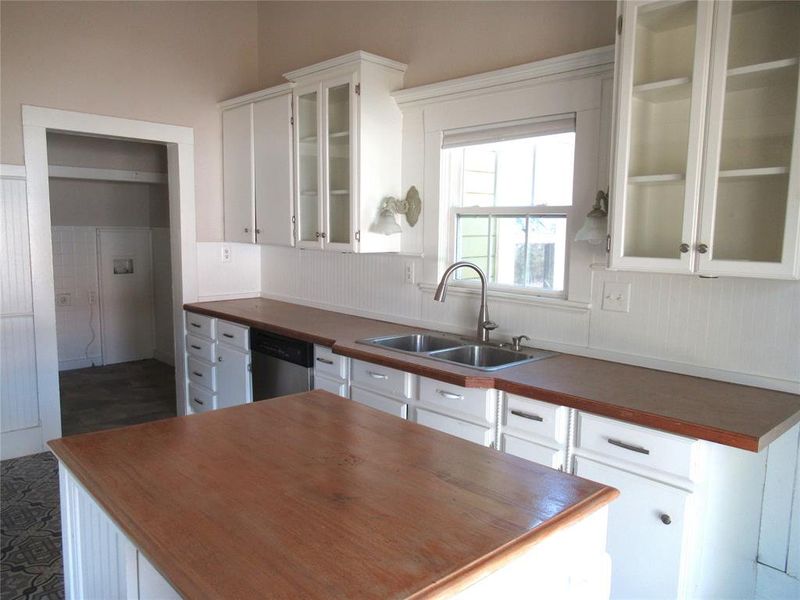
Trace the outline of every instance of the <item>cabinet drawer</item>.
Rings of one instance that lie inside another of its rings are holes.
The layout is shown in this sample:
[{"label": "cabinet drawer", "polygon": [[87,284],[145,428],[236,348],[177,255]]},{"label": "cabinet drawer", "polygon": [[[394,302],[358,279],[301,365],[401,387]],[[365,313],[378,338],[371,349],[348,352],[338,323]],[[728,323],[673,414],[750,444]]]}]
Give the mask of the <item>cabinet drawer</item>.
[{"label": "cabinet drawer", "polygon": [[186,332],[198,336],[202,336],[211,339],[215,339],[216,330],[215,325],[216,319],[187,311],[185,314]]},{"label": "cabinet drawer", "polygon": [[503,437],[503,450],[507,453],[551,468],[563,470],[564,458],[564,451],[539,444],[504,434]]},{"label": "cabinet drawer", "polygon": [[314,346],[315,361],[314,363],[315,375],[320,374],[339,379],[346,380],[348,376],[348,358],[343,356],[334,354],[332,350],[324,346]]},{"label": "cabinet drawer", "polygon": [[692,480],[699,444],[695,439],[678,436],[585,413],[578,413],[576,444],[577,450],[587,450],[602,456],[639,465],[648,469],[654,469]]},{"label": "cabinet drawer", "polygon": [[419,401],[443,409],[448,413],[463,414],[490,423],[495,422],[495,408],[496,390],[477,388],[466,388],[427,378],[420,378],[420,390]]},{"label": "cabinet drawer", "polygon": [[327,391],[346,398],[349,398],[348,385],[346,382],[339,379],[332,378],[322,375],[314,375],[314,389],[319,389]]},{"label": "cabinet drawer", "polygon": [[245,350],[249,350],[249,328],[222,320],[217,320],[217,341],[227,344],[233,347]]},{"label": "cabinet drawer", "polygon": [[353,383],[357,383],[364,387],[386,394],[408,398],[413,398],[413,386],[417,377],[405,372],[358,360],[352,360],[351,365],[352,372],[351,377]]},{"label": "cabinet drawer", "polygon": [[189,406],[194,413],[203,412],[216,409],[216,396],[210,392],[192,384],[189,384],[188,389]]},{"label": "cabinet drawer", "polygon": [[193,357],[189,357],[187,367],[189,380],[212,391],[216,391],[216,367],[203,361],[197,359]]},{"label": "cabinet drawer", "polygon": [[418,408],[416,411],[416,422],[420,424],[466,440],[486,446],[490,446],[493,441],[493,429],[484,427],[471,423]]},{"label": "cabinet drawer", "polygon": [[351,399],[376,409],[405,419],[407,416],[408,407],[407,403],[366,390],[356,386],[351,386]]},{"label": "cabinet drawer", "polygon": [[568,408],[509,394],[507,394],[504,412],[504,424],[508,429],[529,434],[560,444],[565,444],[568,424]]},{"label": "cabinet drawer", "polygon": [[189,354],[209,362],[214,362],[215,358],[215,343],[211,340],[191,335],[186,335],[186,349]]}]

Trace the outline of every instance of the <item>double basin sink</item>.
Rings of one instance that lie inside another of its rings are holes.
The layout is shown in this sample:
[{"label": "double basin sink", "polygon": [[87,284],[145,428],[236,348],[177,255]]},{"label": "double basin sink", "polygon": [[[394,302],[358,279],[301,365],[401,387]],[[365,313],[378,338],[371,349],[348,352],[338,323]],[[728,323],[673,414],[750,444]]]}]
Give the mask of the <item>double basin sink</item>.
[{"label": "double basin sink", "polygon": [[493,371],[523,364],[554,356],[556,353],[538,349],[515,350],[486,344],[479,344],[462,338],[420,333],[379,337],[357,340],[361,343],[458,365],[486,371]]}]

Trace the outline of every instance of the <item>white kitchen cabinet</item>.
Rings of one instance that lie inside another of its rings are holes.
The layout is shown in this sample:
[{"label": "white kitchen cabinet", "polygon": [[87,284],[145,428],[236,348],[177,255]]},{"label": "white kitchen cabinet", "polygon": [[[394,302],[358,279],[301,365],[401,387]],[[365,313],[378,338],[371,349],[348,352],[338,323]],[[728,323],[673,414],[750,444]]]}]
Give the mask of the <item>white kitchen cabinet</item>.
[{"label": "white kitchen cabinet", "polygon": [[224,229],[226,241],[292,246],[294,242],[294,218],[292,200],[292,116],[291,85],[282,85],[222,103],[223,155]]},{"label": "white kitchen cabinet", "polygon": [[322,389],[346,398],[350,398],[349,384],[350,358],[334,354],[331,349],[324,346],[314,345],[314,389]]},{"label": "white kitchen cabinet", "polygon": [[501,451],[559,470],[565,470],[569,427],[569,408],[551,404],[511,394],[505,394],[502,399],[502,418],[499,425],[500,429]]},{"label": "white kitchen cabinet", "polygon": [[400,250],[400,235],[388,236],[370,231],[386,196],[400,197],[400,179],[402,115],[390,93],[402,87],[405,65],[364,52],[355,52],[344,56],[285,74],[286,78],[294,83],[294,153],[295,175],[294,186],[297,245],[303,248],[350,252],[395,252]]},{"label": "white kitchen cabinet", "polygon": [[617,45],[615,158],[611,195],[612,231],[610,265],[617,269],[757,277],[793,278],[798,276],[798,214],[800,210],[800,159],[798,147],[798,57],[800,53],[800,2],[735,2],[665,2],[635,1],[619,3],[620,32]]},{"label": "white kitchen cabinet", "polygon": [[223,343],[217,343],[217,408],[221,408],[252,402],[252,392],[250,366],[251,359],[249,353],[227,345]]},{"label": "white kitchen cabinet", "polygon": [[408,415],[408,403],[404,401],[389,397],[361,387],[353,384],[350,388],[350,396],[352,400],[401,418],[406,419]]}]

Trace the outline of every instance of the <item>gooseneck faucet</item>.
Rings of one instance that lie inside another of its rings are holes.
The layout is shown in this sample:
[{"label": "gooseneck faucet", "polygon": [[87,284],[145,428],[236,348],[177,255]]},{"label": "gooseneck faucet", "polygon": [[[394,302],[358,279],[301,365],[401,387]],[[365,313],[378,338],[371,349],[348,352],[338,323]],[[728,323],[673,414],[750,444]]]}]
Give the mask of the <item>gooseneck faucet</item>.
[{"label": "gooseneck faucet", "polygon": [[487,282],[485,274],[480,267],[473,263],[465,261],[459,261],[450,265],[445,271],[438,286],[433,300],[444,303],[446,296],[448,279],[453,272],[458,269],[463,267],[470,268],[477,272],[481,283],[481,301],[478,318],[477,331],[477,336],[481,342],[489,342],[489,332],[499,327],[489,319],[487,304]]}]

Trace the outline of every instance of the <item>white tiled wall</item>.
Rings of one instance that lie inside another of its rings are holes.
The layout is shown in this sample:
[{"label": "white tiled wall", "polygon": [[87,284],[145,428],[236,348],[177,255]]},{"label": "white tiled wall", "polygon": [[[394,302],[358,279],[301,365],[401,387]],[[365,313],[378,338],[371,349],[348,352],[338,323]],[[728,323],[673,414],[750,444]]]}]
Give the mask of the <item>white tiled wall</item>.
[{"label": "white tiled wall", "polygon": [[[96,229],[92,227],[67,227],[61,226],[52,228],[54,278],[56,301],[56,313],[59,365],[61,369],[78,368],[91,365],[93,361],[99,365],[101,352],[99,310],[97,303],[90,307],[88,293],[93,292],[98,297],[97,253],[96,248]],[[65,306],[59,304],[59,294],[69,294],[69,305]],[[90,321],[96,334],[93,343]]]}]

